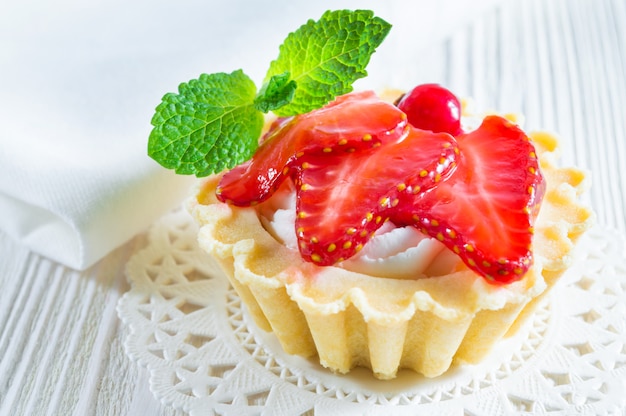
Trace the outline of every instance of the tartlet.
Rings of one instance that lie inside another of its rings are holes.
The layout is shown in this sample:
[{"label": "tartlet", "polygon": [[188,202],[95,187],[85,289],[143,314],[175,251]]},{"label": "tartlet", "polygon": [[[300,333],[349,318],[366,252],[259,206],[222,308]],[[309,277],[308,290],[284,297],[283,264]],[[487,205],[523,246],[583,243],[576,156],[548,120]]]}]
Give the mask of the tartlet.
[{"label": "tartlet", "polygon": [[446,275],[411,279],[374,276],[336,266],[318,266],[303,259],[298,251],[289,248],[268,231],[258,207],[237,207],[220,201],[215,193],[223,173],[199,181],[187,206],[200,226],[199,245],[216,258],[259,327],[274,333],[287,353],[310,357],[317,355],[321,365],[339,373],[346,373],[356,366],[369,367],[378,379],[392,379],[400,369],[410,369],[429,377],[439,376],[457,363],[477,363],[503,337],[516,331],[572,263],[572,253],[576,241],[592,223],[593,213],[581,200],[580,196],[590,186],[586,173],[576,168],[558,166],[559,142],[556,136],[545,132],[528,134],[535,146],[546,184],[545,194],[535,223],[532,247],[534,263],[521,279],[505,285],[493,285],[462,264]]}]

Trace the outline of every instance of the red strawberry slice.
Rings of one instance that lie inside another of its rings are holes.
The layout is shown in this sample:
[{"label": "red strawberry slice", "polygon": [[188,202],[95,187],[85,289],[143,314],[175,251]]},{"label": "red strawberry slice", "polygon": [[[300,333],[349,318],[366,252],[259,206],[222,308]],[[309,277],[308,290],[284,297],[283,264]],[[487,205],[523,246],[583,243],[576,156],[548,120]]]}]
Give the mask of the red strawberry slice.
[{"label": "red strawberry slice", "polygon": [[297,199],[296,233],[302,257],[319,265],[330,265],[353,256],[384,223],[398,206],[401,199],[408,200],[408,196],[431,188],[446,178],[453,169],[457,148],[455,139],[447,134],[419,130],[411,127],[403,141],[378,148],[360,152],[325,155],[312,155],[304,156],[295,176]]},{"label": "red strawberry slice", "polygon": [[412,223],[430,236],[438,239],[460,256],[468,266],[491,282],[507,283],[521,278],[532,264],[531,246],[533,233],[532,228],[546,186],[539,167],[534,147],[522,130],[505,119],[497,116],[488,116],[477,130],[457,137],[460,153],[455,171],[446,181],[414,198],[413,205],[409,204],[391,220],[400,224]]},{"label": "red strawberry slice", "polygon": [[267,199],[288,175],[291,168],[298,164],[297,159],[303,155],[359,152],[397,141],[403,137],[408,125],[405,114],[394,106],[381,100],[371,91],[343,95],[323,108],[308,113],[281,120],[274,124],[251,159],[226,173],[221,180],[218,189],[218,197],[222,200],[240,206],[253,205]]}]

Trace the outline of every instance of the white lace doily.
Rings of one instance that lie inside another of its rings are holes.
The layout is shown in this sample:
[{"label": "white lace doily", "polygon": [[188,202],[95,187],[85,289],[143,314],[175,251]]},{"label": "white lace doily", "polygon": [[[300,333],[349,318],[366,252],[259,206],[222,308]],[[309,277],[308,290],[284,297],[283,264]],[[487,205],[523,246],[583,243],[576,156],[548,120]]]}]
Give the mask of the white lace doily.
[{"label": "white lace doily", "polygon": [[133,256],[126,269],[132,289],[119,300],[118,314],[130,331],[125,343],[128,356],[150,370],[150,390],[162,403],[195,415],[402,415],[427,414],[453,415],[548,414],[622,415],[626,405],[626,263],[623,239],[616,233],[597,227],[581,240],[577,262],[550,297],[518,335],[500,343],[481,365],[459,367],[438,378],[426,379],[408,371],[402,371],[394,381],[375,380],[368,371],[358,369],[345,376],[333,374],[312,361],[285,354],[272,334],[255,328],[237,295],[214,263],[196,244],[196,226],[186,212],[181,211],[166,216],[152,227],[147,247]]}]

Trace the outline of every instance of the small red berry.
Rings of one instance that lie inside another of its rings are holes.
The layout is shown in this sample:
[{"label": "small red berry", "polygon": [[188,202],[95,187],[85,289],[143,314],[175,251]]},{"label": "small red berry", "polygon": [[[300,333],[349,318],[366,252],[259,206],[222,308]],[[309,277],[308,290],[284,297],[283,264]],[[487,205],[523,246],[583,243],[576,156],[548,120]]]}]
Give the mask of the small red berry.
[{"label": "small red berry", "polygon": [[407,115],[409,123],[415,127],[421,129],[436,132],[445,132],[455,136],[462,132],[460,123],[461,115],[461,106],[459,100],[453,93],[437,84],[423,84],[417,86],[400,98],[397,104],[398,108],[403,111]]}]

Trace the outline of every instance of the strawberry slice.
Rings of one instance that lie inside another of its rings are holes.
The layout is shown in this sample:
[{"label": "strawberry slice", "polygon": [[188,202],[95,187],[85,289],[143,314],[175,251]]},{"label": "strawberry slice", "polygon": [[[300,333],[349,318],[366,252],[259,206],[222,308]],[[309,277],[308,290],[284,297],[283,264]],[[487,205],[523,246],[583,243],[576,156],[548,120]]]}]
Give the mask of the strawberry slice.
[{"label": "strawberry slice", "polygon": [[288,175],[291,169],[299,164],[298,159],[305,155],[320,154],[343,154],[362,151],[398,141],[404,136],[408,125],[405,114],[394,106],[381,100],[371,91],[343,95],[323,108],[304,114],[284,119],[279,119],[264,138],[252,159],[234,168],[223,176],[218,187],[218,198],[234,205],[243,206],[253,205],[268,199]]},{"label": "strawberry slice", "polygon": [[497,116],[488,116],[477,130],[457,137],[460,152],[455,172],[444,182],[426,192],[415,196],[412,203],[406,203],[392,220],[398,224],[413,224],[429,235],[440,240],[450,249],[457,253],[469,267],[493,283],[507,283],[521,278],[532,264],[531,247],[534,221],[545,190],[545,182],[540,170],[534,147],[523,131],[505,119]]},{"label": "strawberry slice", "polygon": [[408,200],[410,195],[427,190],[444,180],[452,172],[457,151],[456,142],[452,136],[444,133],[434,133],[410,127],[407,135],[402,141],[366,151],[325,155],[313,154],[304,156],[295,174],[297,201],[296,233],[302,258],[320,265],[330,265],[348,258],[358,252],[374,233],[392,214],[401,200]]}]

